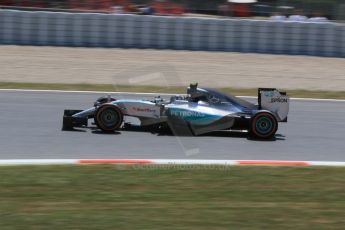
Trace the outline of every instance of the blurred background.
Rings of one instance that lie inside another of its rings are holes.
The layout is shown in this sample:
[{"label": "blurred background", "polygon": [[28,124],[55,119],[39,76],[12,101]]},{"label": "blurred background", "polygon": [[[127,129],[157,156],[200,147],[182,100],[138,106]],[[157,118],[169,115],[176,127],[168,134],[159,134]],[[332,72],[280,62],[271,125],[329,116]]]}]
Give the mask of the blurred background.
[{"label": "blurred background", "polygon": [[301,14],[307,17],[324,17],[330,20],[345,20],[345,4],[344,0],[0,0],[0,7],[6,9],[28,10],[61,11],[93,12],[112,13],[141,14],[156,15],[200,16],[211,17],[240,17],[268,18],[273,15],[279,14],[287,16],[296,14],[296,11]]}]

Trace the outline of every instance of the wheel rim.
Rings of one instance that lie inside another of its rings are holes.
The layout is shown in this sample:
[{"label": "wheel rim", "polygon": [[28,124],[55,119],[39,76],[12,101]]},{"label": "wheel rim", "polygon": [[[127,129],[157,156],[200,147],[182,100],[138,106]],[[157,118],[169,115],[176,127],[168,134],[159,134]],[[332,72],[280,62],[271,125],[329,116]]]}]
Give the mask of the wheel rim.
[{"label": "wheel rim", "polygon": [[265,116],[260,116],[256,121],[255,125],[256,129],[259,134],[266,135],[271,133],[273,129],[273,125],[272,121],[269,117]]},{"label": "wheel rim", "polygon": [[119,116],[117,112],[115,110],[111,109],[105,109],[100,115],[100,120],[102,124],[107,127],[111,127],[116,126],[119,120]]}]

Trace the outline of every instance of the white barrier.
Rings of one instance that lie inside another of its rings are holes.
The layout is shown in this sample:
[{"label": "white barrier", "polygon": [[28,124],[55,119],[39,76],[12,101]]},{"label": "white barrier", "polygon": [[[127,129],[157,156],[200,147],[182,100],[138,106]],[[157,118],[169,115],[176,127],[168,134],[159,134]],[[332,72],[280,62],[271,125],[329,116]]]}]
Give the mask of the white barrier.
[{"label": "white barrier", "polygon": [[98,47],[143,48],[219,51],[253,52],[260,53],[307,55],[339,57],[345,57],[345,28],[344,24],[328,23],[277,22],[258,20],[224,19],[149,16],[84,13],[42,12],[32,12],[9,10],[0,10],[0,44],[30,45],[67,46]]}]

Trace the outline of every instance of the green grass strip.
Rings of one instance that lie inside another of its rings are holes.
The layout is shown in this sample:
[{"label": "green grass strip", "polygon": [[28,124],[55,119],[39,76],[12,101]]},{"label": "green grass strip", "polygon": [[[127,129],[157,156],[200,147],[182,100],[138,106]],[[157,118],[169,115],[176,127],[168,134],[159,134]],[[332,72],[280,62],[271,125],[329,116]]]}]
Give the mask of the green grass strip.
[{"label": "green grass strip", "polygon": [[80,166],[15,166],[1,167],[0,194],[0,221],[2,230],[19,229],[198,229],[342,229],[345,225],[345,168],[327,167],[247,167],[203,166],[115,165],[82,165]]},{"label": "green grass strip", "polygon": [[[148,86],[134,86],[122,85],[100,84],[71,84],[29,83],[0,82],[0,89],[26,89],[49,90],[88,91],[103,91],[107,92],[116,91],[130,92],[157,93],[186,93],[186,87],[170,87]],[[335,99],[345,99],[345,91],[320,91],[298,90],[286,90],[291,97],[308,98]],[[233,88],[220,88],[220,90],[226,93],[230,93],[234,95],[243,96],[257,96],[257,89]]]}]

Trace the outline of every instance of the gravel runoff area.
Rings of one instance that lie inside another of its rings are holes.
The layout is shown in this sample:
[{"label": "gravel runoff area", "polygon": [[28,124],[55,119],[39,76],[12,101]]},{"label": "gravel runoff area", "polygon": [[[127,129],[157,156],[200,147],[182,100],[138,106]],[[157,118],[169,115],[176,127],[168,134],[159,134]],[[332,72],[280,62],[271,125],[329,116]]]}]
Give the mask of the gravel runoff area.
[{"label": "gravel runoff area", "polygon": [[215,87],[253,88],[260,87],[275,87],[289,89],[297,89],[345,91],[345,59],[339,58],[328,58],[304,56],[273,55],[215,52],[183,51],[136,49],[73,48],[59,47],[4,46],[0,46],[0,82],[62,83],[84,83],[95,84],[136,85],[181,86],[196,81],[203,85]]}]

